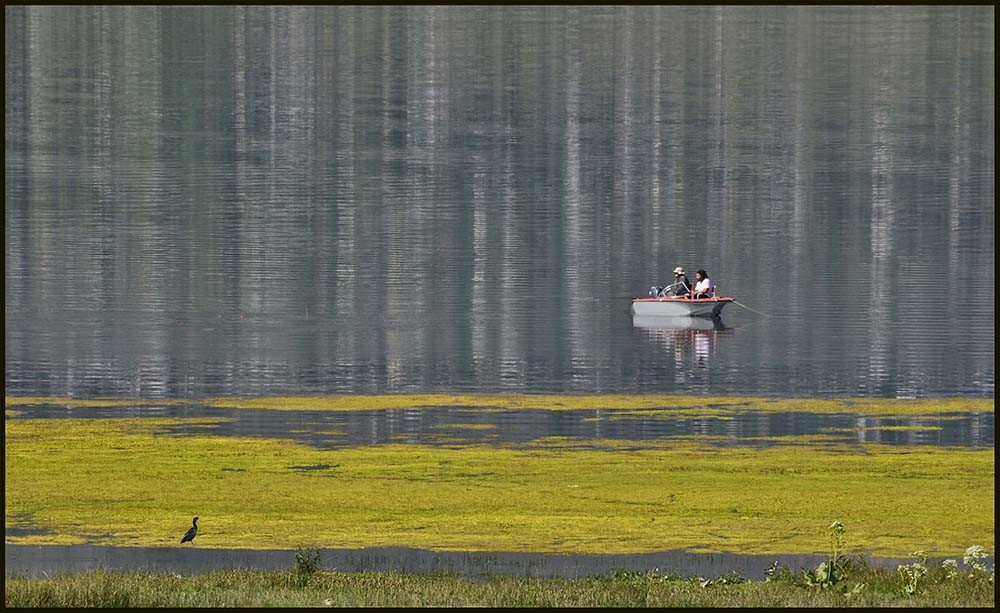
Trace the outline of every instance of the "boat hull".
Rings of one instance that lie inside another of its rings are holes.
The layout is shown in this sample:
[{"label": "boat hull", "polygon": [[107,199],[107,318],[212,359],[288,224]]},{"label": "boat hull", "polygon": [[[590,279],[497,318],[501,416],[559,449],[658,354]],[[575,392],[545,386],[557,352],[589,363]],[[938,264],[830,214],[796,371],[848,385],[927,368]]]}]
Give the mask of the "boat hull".
[{"label": "boat hull", "polygon": [[733,302],[733,298],[720,297],[705,299],[665,298],[639,298],[633,299],[631,308],[634,315],[641,316],[676,317],[716,317],[720,315],[723,308],[728,304]]}]

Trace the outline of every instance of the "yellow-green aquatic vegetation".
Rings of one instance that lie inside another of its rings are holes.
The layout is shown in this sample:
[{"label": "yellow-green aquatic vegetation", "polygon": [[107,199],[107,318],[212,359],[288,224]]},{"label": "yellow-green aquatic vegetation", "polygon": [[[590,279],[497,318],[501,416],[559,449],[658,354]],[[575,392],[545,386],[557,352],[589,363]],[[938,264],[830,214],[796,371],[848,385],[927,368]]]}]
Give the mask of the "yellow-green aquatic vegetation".
[{"label": "yellow-green aquatic vegetation", "polygon": [[304,429],[291,429],[287,432],[294,434],[308,434],[313,435],[336,436],[345,436],[346,434],[344,431],[335,429],[320,429],[316,430]]},{"label": "yellow-green aquatic vegetation", "polygon": [[[603,394],[579,395],[510,393],[506,394],[401,394],[236,398],[215,398],[198,401],[210,407],[281,410],[321,410],[338,411],[403,409],[429,407],[475,408],[482,410],[610,410],[625,415],[671,418],[684,417],[708,417],[725,418],[726,412],[741,411],[842,413],[878,416],[913,415],[929,415],[949,413],[994,412],[994,398],[875,399],[857,398],[781,398],[710,396],[693,396],[662,394]],[[5,406],[52,404],[75,407],[110,406],[171,405],[182,401],[162,401],[106,399],[87,400],[51,397],[5,397]]]},{"label": "yellow-green aquatic vegetation", "polygon": [[944,428],[940,426],[920,425],[898,425],[892,426],[886,425],[884,426],[873,426],[849,428],[825,428],[824,430],[830,432],[836,432],[855,433],[877,431],[898,431],[907,432],[905,431],[922,432],[940,431]]},{"label": "yellow-green aquatic vegetation", "polygon": [[[993,449],[853,445],[848,447],[784,445],[768,448],[721,448],[698,442],[684,442],[635,451],[565,447],[522,449],[481,445],[452,448],[400,444],[323,450],[286,440],[164,433],[167,428],[212,420],[143,418],[139,419],[21,419],[5,421],[6,526],[43,528],[49,533],[6,537],[8,543],[100,543],[147,546],[175,546],[195,515],[201,518],[196,546],[246,548],[403,546],[442,550],[626,553],[678,549],[756,553],[812,553],[822,549],[823,529],[832,515],[851,525],[852,542],[875,555],[901,556],[919,547],[932,555],[953,555],[972,541],[993,546],[994,484]],[[296,467],[320,465],[326,470],[302,470]]]},{"label": "yellow-green aquatic vegetation", "polygon": [[994,412],[994,398],[949,398],[903,399],[856,398],[836,399],[809,398],[811,399],[779,399],[755,400],[749,408],[760,411],[783,412],[842,413],[885,416],[904,415],[927,415],[945,413],[961,413]]},{"label": "yellow-green aquatic vegetation", "polygon": [[178,404],[182,401],[174,400],[152,400],[130,399],[80,399],[64,397],[49,397],[5,396],[5,407],[12,406],[53,405],[68,407],[115,407],[152,405],[167,406]]},{"label": "yellow-green aquatic vegetation", "polygon": [[825,434],[799,434],[797,435],[783,435],[761,436],[732,438],[728,440],[743,442],[767,442],[779,444],[842,444],[846,441],[844,436],[840,436]]},{"label": "yellow-green aquatic vegetation", "polygon": [[510,394],[396,394],[305,397],[217,398],[205,400],[205,405],[228,408],[250,408],[284,410],[368,410],[431,407],[469,407],[517,410],[646,409],[706,407],[713,403],[736,406],[754,399],[738,397],[706,397],[638,394],[557,395],[511,393]]},{"label": "yellow-green aquatic vegetation", "polygon": [[837,445],[839,450],[846,449],[845,442],[853,446],[857,450],[862,449],[855,440],[849,437],[818,434],[746,437],[738,437],[719,435],[683,435],[660,439],[612,439],[585,437],[551,436],[539,437],[522,444],[522,447],[550,449],[604,449],[613,450],[658,449],[675,449],[680,445],[693,442],[712,443],[720,444],[737,442],[741,444],[755,442],[794,445],[808,444],[813,445],[824,444]]},{"label": "yellow-green aquatic vegetation", "polygon": [[994,398],[886,399],[778,399],[747,397],[692,396],[661,394],[635,394],[554,395],[513,393],[509,394],[398,394],[307,397],[229,398],[208,399],[204,402],[211,406],[230,408],[251,408],[285,410],[366,410],[428,407],[432,406],[556,410],[578,410],[709,409],[705,415],[719,415],[719,409],[746,411],[835,413],[847,413],[871,415],[917,415],[960,412],[994,412]]},{"label": "yellow-green aquatic vegetation", "polygon": [[452,423],[450,424],[441,424],[434,427],[441,429],[475,430],[491,430],[496,429],[496,424],[476,423]]}]

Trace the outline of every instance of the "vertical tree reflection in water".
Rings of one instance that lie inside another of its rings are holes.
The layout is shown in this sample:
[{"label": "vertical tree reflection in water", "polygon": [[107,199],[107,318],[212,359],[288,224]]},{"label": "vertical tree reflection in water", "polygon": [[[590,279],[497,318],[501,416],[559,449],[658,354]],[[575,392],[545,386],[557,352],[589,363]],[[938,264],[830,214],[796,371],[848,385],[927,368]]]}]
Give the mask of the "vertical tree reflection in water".
[{"label": "vertical tree reflection in water", "polygon": [[[440,390],[648,391],[771,394],[992,395],[994,383],[993,302],[993,36],[991,7],[37,7],[12,7],[6,14],[5,334],[7,392],[13,394],[179,396]],[[677,265],[710,270],[722,290],[772,317],[727,309],[727,327],[701,362],[679,361],[629,322],[627,296],[641,293]]]},{"label": "vertical tree reflection in water", "polygon": [[[871,276],[867,287],[873,319],[871,331],[871,344],[868,368],[871,389],[877,390],[888,381],[889,332],[887,322],[890,317],[890,288],[894,280],[887,262],[892,254],[892,236],[893,214],[891,206],[892,194],[891,159],[887,134],[888,129],[886,112],[882,105],[887,103],[877,94],[873,120],[873,143],[871,215]],[[879,85],[880,92],[884,92],[885,86]],[[883,78],[888,75],[878,74]],[[882,79],[876,81],[881,84]]]}]

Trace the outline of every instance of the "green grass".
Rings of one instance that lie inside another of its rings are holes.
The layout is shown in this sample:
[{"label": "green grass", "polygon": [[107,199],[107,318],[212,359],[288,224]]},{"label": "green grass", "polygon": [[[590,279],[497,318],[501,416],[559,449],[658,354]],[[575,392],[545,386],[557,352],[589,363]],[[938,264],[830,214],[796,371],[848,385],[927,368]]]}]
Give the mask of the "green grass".
[{"label": "green grass", "polygon": [[[914,596],[904,595],[900,576],[894,569],[864,568],[852,574],[840,585],[827,589],[805,586],[794,574],[778,580],[728,583],[713,582],[704,587],[701,579],[668,577],[654,574],[626,573],[576,579],[508,577],[465,578],[441,574],[426,575],[320,572],[309,575],[293,572],[222,571],[190,576],[162,574],[96,572],[41,579],[7,578],[5,582],[5,607],[241,607],[264,606],[299,607],[343,606],[634,607],[815,607],[878,606],[993,607],[995,586],[985,575],[970,579],[964,575],[948,580],[940,567],[931,569]],[[865,585],[853,595],[844,595],[860,584]]]}]

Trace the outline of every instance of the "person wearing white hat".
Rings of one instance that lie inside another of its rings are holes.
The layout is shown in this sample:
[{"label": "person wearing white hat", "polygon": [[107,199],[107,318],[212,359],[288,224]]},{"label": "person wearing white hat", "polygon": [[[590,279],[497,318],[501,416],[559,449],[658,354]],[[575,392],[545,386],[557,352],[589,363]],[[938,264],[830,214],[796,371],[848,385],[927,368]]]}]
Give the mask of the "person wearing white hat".
[{"label": "person wearing white hat", "polygon": [[674,275],[673,294],[675,296],[687,296],[690,292],[690,283],[684,271],[683,267],[679,266],[673,270]]},{"label": "person wearing white hat", "polygon": [[654,286],[650,288],[649,296],[653,297],[669,297],[686,296],[690,294],[691,285],[682,267],[679,266],[674,269],[674,283],[665,287]]}]

